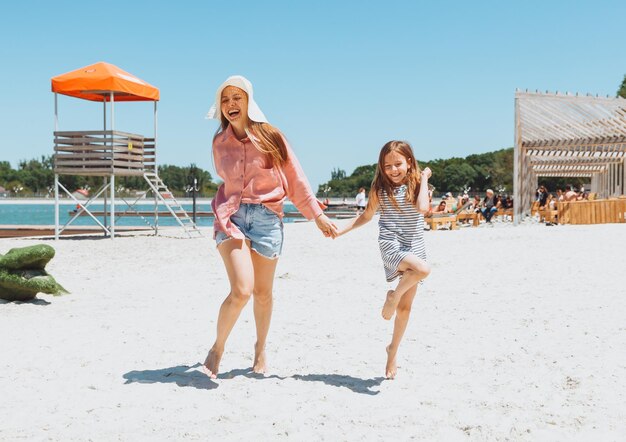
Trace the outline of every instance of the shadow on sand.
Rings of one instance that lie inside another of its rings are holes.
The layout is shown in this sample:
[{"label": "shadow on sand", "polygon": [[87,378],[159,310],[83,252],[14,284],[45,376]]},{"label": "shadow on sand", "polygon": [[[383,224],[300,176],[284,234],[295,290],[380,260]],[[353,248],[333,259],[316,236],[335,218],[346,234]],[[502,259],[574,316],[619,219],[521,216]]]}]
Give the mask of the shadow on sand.
[{"label": "shadow on sand", "polygon": [[[320,382],[335,387],[344,387],[356,393],[371,395],[376,395],[380,392],[371,389],[380,386],[385,379],[383,376],[370,379],[363,379],[347,375],[329,374],[313,374],[301,375],[297,374],[287,377],[272,375],[267,376],[253,372],[251,367],[244,369],[235,369],[218,375],[217,379],[222,380],[232,379],[241,376],[257,380],[272,379],[284,380],[291,379],[308,382]],[[209,390],[216,389],[219,385],[197,369],[203,365],[198,363],[192,366],[183,365],[161,369],[151,370],[131,371],[123,375],[126,380],[125,384],[138,383],[174,383],[182,387],[192,387]]]},{"label": "shadow on sand", "polygon": [[156,383],[174,383],[181,387],[191,387],[208,390],[216,389],[219,385],[199,370],[195,370],[203,365],[199,363],[192,366],[181,365],[162,369],[150,370],[146,370],[130,371],[122,376],[126,380],[125,384],[138,383],[145,383],[149,384]]},{"label": "shadow on sand", "polygon": [[312,382],[322,382],[328,385],[336,387],[345,387],[356,393],[372,395],[376,395],[380,392],[372,389],[374,387],[378,387],[386,379],[383,377],[379,377],[368,379],[363,379],[347,375],[329,374],[309,374],[307,375],[293,375],[292,378],[298,380]]},{"label": "shadow on sand", "polygon": [[28,304],[33,305],[46,306],[51,304],[52,303],[43,299],[35,298],[34,299],[26,301],[9,301],[1,299],[0,300],[0,304],[7,304],[11,303],[18,304]]},{"label": "shadow on sand", "polygon": [[218,375],[218,379],[231,379],[238,376],[242,376],[254,379],[280,379],[278,380],[292,379],[310,382],[321,382],[334,387],[345,387],[356,393],[375,395],[379,393],[379,391],[370,390],[374,387],[379,387],[386,378],[380,377],[369,379],[362,379],[347,375],[329,374],[315,374],[301,375],[297,374],[287,377],[282,377],[275,375],[271,375],[267,376],[253,372],[251,367],[246,369],[235,369],[225,373]]}]

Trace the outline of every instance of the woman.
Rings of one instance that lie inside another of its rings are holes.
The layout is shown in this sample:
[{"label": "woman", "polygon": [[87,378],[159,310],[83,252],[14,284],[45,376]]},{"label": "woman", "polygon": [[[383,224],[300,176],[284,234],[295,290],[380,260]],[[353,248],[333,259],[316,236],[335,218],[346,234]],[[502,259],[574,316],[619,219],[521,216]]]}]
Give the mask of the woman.
[{"label": "woman", "polygon": [[216,378],[226,341],[243,308],[252,296],[257,337],[253,367],[254,373],[264,373],[266,369],[265,347],[271,319],[273,282],[277,262],[282,250],[283,236],[282,210],[283,202],[287,197],[308,220],[313,219],[326,237],[337,237],[337,227],[321,210],[325,207],[317,201],[293,152],[282,134],[270,124],[254,100],[252,84],[243,76],[231,76],[217,90],[215,104],[206,117],[220,120],[220,127],[213,140],[213,156],[217,173],[224,180],[212,202],[215,219],[214,223],[215,239],[230,281],[230,292],[222,304],[219,312],[216,339],[205,360],[204,370],[212,378]]}]

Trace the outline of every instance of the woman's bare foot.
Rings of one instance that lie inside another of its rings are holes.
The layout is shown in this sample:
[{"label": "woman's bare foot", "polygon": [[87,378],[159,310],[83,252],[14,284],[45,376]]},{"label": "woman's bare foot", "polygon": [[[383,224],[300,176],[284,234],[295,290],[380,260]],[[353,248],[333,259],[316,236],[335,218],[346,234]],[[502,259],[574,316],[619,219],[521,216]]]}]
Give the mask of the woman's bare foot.
[{"label": "woman's bare foot", "polygon": [[253,367],[253,372],[259,374],[264,374],[267,368],[266,365],[266,356],[265,349],[260,349],[255,348],[255,355]]},{"label": "woman's bare foot", "polygon": [[390,320],[395,313],[401,297],[396,295],[394,290],[389,290],[387,293],[386,300],[383,307],[382,312],[382,317],[386,320]]},{"label": "woman's bare foot", "polygon": [[387,353],[386,374],[386,378],[390,379],[394,379],[397,373],[397,368],[396,357],[397,351],[391,351],[389,345],[386,348]]},{"label": "woman's bare foot", "polygon": [[209,352],[206,358],[202,368],[205,373],[212,379],[216,379],[218,374],[220,361],[222,356],[222,352],[219,352],[212,348]]}]

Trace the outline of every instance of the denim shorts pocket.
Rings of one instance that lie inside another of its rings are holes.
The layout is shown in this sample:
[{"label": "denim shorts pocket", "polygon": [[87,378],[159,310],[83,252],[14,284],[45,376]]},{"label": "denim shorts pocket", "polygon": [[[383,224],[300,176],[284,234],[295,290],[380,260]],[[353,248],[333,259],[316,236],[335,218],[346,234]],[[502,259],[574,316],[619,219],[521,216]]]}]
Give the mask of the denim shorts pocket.
[{"label": "denim shorts pocket", "polygon": [[261,203],[261,207],[263,212],[266,216],[268,220],[276,221],[280,222],[281,220],[279,216],[273,211],[269,209],[269,208],[262,204]]},{"label": "denim shorts pocket", "polygon": [[250,239],[252,244],[252,248],[261,254],[269,258],[274,258],[279,257],[282,251],[283,235],[283,225],[282,221],[278,215],[270,210],[266,207],[261,205],[254,218],[253,227],[248,233]]}]

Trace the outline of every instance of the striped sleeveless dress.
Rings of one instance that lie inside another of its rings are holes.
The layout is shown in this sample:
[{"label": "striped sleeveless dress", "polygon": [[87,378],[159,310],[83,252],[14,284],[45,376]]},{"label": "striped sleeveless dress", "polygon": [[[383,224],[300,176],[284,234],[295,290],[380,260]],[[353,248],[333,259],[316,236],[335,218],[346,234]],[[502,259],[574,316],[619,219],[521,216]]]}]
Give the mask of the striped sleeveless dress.
[{"label": "striped sleeveless dress", "polygon": [[386,276],[388,282],[395,280],[400,274],[397,269],[401,261],[408,255],[414,255],[425,260],[426,254],[424,240],[424,217],[412,203],[406,201],[406,185],[402,185],[394,189],[394,195],[400,210],[393,205],[386,192],[383,191],[380,200],[379,236],[378,240]]}]

